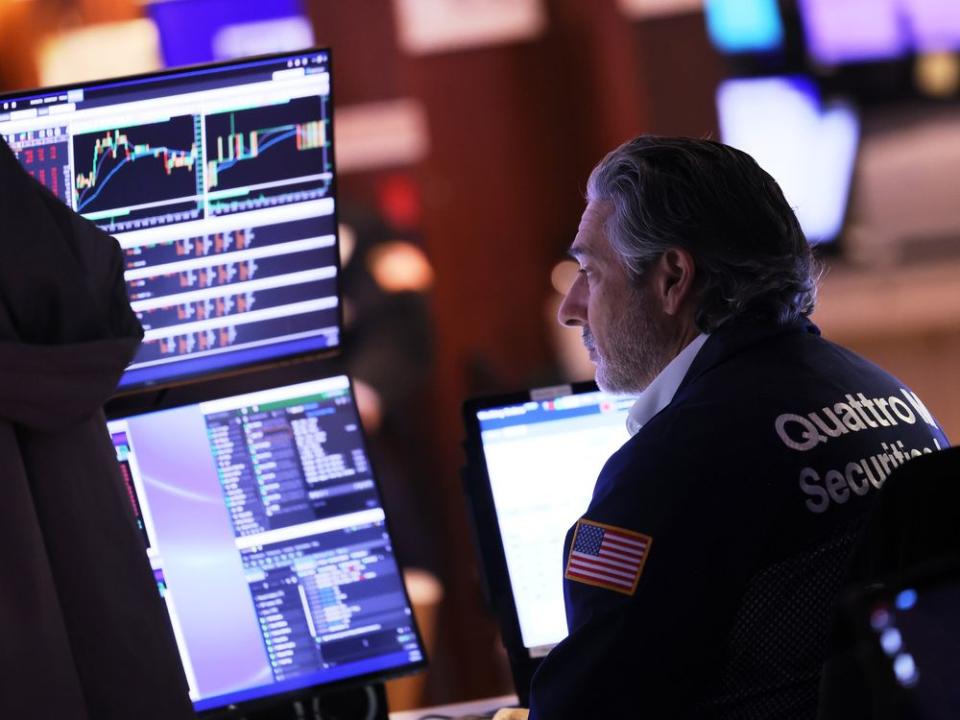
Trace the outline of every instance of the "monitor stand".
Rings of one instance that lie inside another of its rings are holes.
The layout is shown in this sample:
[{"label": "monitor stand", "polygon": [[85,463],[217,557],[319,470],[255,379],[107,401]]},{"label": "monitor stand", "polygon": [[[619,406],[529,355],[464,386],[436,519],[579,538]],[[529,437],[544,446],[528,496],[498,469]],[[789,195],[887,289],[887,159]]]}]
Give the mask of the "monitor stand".
[{"label": "monitor stand", "polygon": [[388,720],[386,692],[381,682],[368,685],[327,692],[315,695],[306,695],[283,706],[246,713],[240,717],[244,720]]}]

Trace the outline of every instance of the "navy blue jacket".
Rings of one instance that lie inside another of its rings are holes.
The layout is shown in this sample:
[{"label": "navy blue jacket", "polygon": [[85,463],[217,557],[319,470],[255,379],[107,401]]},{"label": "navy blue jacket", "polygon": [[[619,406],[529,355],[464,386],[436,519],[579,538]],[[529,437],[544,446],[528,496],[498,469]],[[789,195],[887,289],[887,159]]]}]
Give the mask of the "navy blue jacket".
[{"label": "navy blue jacket", "polygon": [[[566,610],[570,635],[548,655],[531,682],[531,720],[607,717],[701,717],[812,718],[833,608],[853,541],[887,474],[909,457],[947,446],[946,436],[917,397],[903,383],[861,357],[821,338],[816,326],[805,320],[781,326],[755,317],[730,321],[712,334],[695,359],[672,401],[606,462],[586,513],[568,534],[564,553]],[[570,553],[575,531],[581,533],[577,546],[581,554],[595,552],[604,533],[621,549],[610,566],[620,573],[589,582],[571,572]],[[626,583],[610,584],[609,577],[626,577]]]}]

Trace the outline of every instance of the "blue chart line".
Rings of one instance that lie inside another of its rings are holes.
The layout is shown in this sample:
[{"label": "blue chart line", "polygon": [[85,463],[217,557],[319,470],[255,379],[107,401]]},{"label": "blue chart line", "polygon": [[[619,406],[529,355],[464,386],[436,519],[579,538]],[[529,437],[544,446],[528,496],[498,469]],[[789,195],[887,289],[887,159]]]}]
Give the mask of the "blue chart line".
[{"label": "blue chart line", "polygon": [[[222,187],[221,174],[247,161],[272,174],[283,175],[285,169],[298,165],[295,156],[309,150],[324,149],[327,145],[326,124],[321,120],[310,120],[300,123],[291,123],[239,133],[236,127],[236,113],[230,113],[230,129],[226,134],[217,136],[216,143],[208,138],[208,157],[206,174],[207,190]],[[292,140],[288,157],[257,161],[269,149],[277,146],[286,140]],[[240,184],[250,184],[242,180]]]},{"label": "blue chart line", "polygon": [[72,140],[75,165],[73,188],[77,209],[87,214],[103,213],[145,206],[155,206],[196,196],[201,159],[193,115],[183,115],[147,124],[74,135]]},{"label": "blue chart line", "polygon": [[[166,172],[169,176],[171,168],[168,164],[168,157],[188,157],[194,154],[196,150],[176,150],[163,147],[139,149],[139,145],[137,150],[126,156],[116,165],[108,173],[102,180],[98,177],[107,157],[106,153],[102,155],[97,166],[94,170],[91,184],[83,190],[88,190],[92,187],[96,188],[92,194],[86,197],[82,191],[78,194],[78,210],[82,211],[89,203],[94,202],[117,172],[126,164],[134,162],[139,159],[149,157],[156,158],[163,154]],[[192,171],[192,160],[189,167]],[[187,165],[179,165],[175,167],[182,167]]]},{"label": "blue chart line", "polygon": [[[269,140],[258,146],[259,154],[263,152],[284,140],[294,137],[297,131],[295,126],[289,126],[286,128],[276,128],[264,133],[261,137],[265,137],[273,132],[284,130],[283,134],[273,137]],[[218,174],[230,169],[242,160],[248,158],[235,158],[233,159],[224,161],[219,163],[216,171]]]}]

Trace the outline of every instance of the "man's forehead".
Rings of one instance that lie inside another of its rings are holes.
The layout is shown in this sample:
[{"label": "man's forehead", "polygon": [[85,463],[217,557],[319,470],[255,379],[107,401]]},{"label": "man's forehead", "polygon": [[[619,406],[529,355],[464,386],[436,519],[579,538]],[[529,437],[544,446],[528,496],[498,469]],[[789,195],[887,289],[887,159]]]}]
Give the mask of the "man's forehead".
[{"label": "man's forehead", "polygon": [[595,256],[605,253],[607,243],[603,225],[612,210],[612,204],[606,201],[591,200],[587,205],[582,215],[576,236],[567,253],[576,258]]}]

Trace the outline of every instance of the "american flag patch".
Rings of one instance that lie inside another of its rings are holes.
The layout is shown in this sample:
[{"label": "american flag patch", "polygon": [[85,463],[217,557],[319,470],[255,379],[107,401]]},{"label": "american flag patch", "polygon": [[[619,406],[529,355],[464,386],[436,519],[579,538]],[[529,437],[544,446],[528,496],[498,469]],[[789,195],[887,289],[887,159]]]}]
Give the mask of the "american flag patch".
[{"label": "american flag patch", "polygon": [[570,580],[608,589],[630,595],[634,593],[652,542],[651,537],[625,529],[599,523],[581,518],[577,524],[566,567],[565,577]]}]

